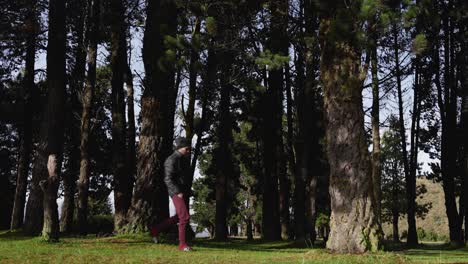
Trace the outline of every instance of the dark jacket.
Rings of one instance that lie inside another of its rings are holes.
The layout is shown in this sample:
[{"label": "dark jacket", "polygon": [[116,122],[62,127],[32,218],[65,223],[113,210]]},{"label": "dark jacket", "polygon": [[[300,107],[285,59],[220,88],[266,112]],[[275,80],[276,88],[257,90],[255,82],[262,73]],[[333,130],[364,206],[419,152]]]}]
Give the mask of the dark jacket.
[{"label": "dark jacket", "polygon": [[166,160],[164,164],[164,181],[167,187],[168,193],[170,197],[174,196],[175,194],[182,193],[187,196],[189,195],[189,190],[188,175],[190,167],[189,159],[185,157],[178,151],[174,151]]}]

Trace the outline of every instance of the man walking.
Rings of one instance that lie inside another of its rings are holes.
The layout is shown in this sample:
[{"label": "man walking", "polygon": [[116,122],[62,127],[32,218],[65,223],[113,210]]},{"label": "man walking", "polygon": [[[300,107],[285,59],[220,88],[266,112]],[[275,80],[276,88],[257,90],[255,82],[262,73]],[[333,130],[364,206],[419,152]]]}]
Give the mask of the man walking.
[{"label": "man walking", "polygon": [[190,193],[187,174],[189,173],[190,167],[191,142],[184,137],[180,137],[175,140],[175,151],[166,160],[164,164],[164,181],[167,187],[168,193],[172,200],[176,210],[176,214],[151,228],[151,234],[155,243],[158,243],[158,234],[174,224],[179,223],[178,229],[179,237],[179,250],[185,251],[189,251],[193,250],[186,244],[185,236],[186,227],[189,222],[190,217],[188,209],[185,203],[185,199]]}]

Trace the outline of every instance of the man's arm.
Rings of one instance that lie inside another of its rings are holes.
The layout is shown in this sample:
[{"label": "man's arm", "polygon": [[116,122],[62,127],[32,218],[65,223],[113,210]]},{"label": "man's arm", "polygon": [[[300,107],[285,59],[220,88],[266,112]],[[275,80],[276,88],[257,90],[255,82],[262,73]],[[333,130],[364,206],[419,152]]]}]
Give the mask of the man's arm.
[{"label": "man's arm", "polygon": [[164,164],[164,181],[167,187],[168,191],[173,193],[176,194],[181,193],[180,188],[176,182],[174,178],[175,174],[175,160],[171,158],[172,159],[167,159],[165,163]]}]

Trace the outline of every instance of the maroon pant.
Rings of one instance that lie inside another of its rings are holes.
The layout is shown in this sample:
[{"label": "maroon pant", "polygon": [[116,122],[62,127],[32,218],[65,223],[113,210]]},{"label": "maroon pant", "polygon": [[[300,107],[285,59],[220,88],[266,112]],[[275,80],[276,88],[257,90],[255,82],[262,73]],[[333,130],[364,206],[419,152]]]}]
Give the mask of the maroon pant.
[{"label": "maroon pant", "polygon": [[165,230],[174,224],[179,223],[178,229],[179,235],[179,247],[183,247],[186,246],[185,233],[186,227],[189,221],[190,217],[187,207],[185,203],[184,198],[179,197],[178,195],[173,195],[172,200],[176,210],[176,215],[172,216],[173,217],[168,218],[162,222],[151,228],[151,236],[157,236],[161,232]]}]

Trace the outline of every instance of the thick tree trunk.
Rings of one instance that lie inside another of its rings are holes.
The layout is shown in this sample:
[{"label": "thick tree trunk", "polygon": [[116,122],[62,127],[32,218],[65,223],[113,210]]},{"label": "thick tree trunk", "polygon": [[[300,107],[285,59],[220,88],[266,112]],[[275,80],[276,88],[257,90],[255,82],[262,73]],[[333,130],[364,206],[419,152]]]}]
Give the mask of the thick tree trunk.
[{"label": "thick tree trunk", "polygon": [[51,0],[49,3],[49,35],[47,50],[47,69],[48,89],[46,114],[47,128],[47,150],[48,160],[47,162],[48,176],[47,180],[40,181],[41,188],[44,192],[44,224],[42,232],[43,239],[50,241],[58,240],[59,236],[59,223],[57,205],[57,193],[59,185],[62,159],[64,130],[63,129],[64,120],[65,72],[66,33],[65,24],[65,2],[58,0]]},{"label": "thick tree trunk", "polygon": [[29,10],[25,20],[26,30],[27,28],[26,50],[25,65],[24,82],[22,88],[21,87],[22,98],[24,98],[24,110],[22,124],[20,132],[20,141],[19,154],[18,171],[16,184],[16,188],[10,226],[12,230],[22,227],[23,223],[27,186],[32,148],[32,117],[33,113],[32,105],[35,86],[34,81],[34,69],[36,49],[36,38],[38,25],[36,15],[36,0],[30,0],[28,3]]},{"label": "thick tree trunk", "polygon": [[80,173],[78,183],[78,201],[77,216],[79,232],[81,234],[87,234],[88,198],[90,171],[89,137],[91,130],[90,125],[91,113],[91,109],[96,82],[96,70],[97,48],[97,37],[99,25],[100,4],[100,0],[89,0],[88,7],[88,19],[87,24],[89,28],[88,31],[88,42],[87,59],[88,69],[85,87],[83,93],[83,101],[80,130],[81,134],[80,151]]},{"label": "thick tree trunk", "polygon": [[111,59],[112,77],[111,81],[112,91],[111,97],[112,105],[112,144],[114,188],[114,205],[115,209],[114,220],[114,224],[116,232],[121,232],[126,220],[127,211],[130,206],[131,198],[131,191],[129,187],[131,181],[128,169],[126,139],[125,102],[123,86],[124,80],[124,75],[127,69],[126,48],[126,27],[124,21],[124,8],[122,0],[111,1],[110,9],[111,11]]},{"label": "thick tree trunk", "polygon": [[47,241],[53,242],[58,241],[59,237],[59,222],[57,201],[57,193],[59,185],[60,179],[59,173],[60,173],[61,162],[62,162],[61,158],[54,154],[50,154],[48,157],[48,161],[47,164],[49,176],[47,180],[42,180],[39,184],[41,188],[44,193],[44,223],[42,233],[42,238]]},{"label": "thick tree trunk", "polygon": [[148,226],[169,216],[169,205],[167,190],[163,181],[163,169],[162,162],[165,158],[161,146],[167,145],[168,139],[164,140],[171,122],[165,119],[173,101],[171,97],[174,84],[174,66],[164,55],[166,50],[173,47],[166,47],[163,40],[166,35],[175,37],[177,26],[177,16],[175,3],[171,1],[147,1],[147,16],[143,44],[143,60],[146,74],[144,90],[141,101],[141,129],[140,140],[137,150],[137,170],[135,188],[131,206],[127,215],[129,224],[126,228],[128,232],[143,232],[148,230]]},{"label": "thick tree trunk", "polygon": [[41,232],[43,225],[43,215],[44,211],[43,202],[43,191],[40,189],[39,182],[47,178],[47,166],[46,168],[47,160],[46,147],[47,119],[44,119],[41,123],[40,136],[39,143],[37,147],[33,164],[32,177],[29,195],[26,207],[24,230],[26,234],[33,235],[37,235]]},{"label": "thick tree trunk", "polygon": [[399,58],[398,31],[397,25],[393,24],[392,28],[393,40],[393,45],[395,60],[395,73],[397,84],[398,105],[399,113],[399,130],[401,141],[401,146],[403,158],[403,162],[406,186],[407,186],[407,212],[408,230],[407,245],[412,247],[418,245],[418,239],[416,231],[415,210],[416,206],[415,205],[415,193],[412,193],[411,188],[412,179],[410,177],[410,172],[407,149],[406,146],[406,134],[404,118],[403,100],[401,78],[400,62]]},{"label": "thick tree trunk", "polygon": [[[326,134],[328,160],[330,164],[330,185],[329,189],[331,199],[330,236],[327,242],[327,248],[334,252],[362,253],[369,250],[374,251],[380,247],[382,236],[378,219],[375,213],[375,203],[373,196],[372,174],[369,154],[366,143],[366,134],[364,130],[364,115],[362,105],[362,85],[365,74],[361,73],[360,50],[354,35],[349,33],[357,29],[359,25],[356,13],[341,4],[336,3],[324,16],[320,26],[321,58],[321,77],[324,87],[324,99],[327,123]],[[336,23],[347,23],[346,32],[343,32],[341,28],[331,26]],[[359,9],[359,5],[353,3],[349,8]]]}]

